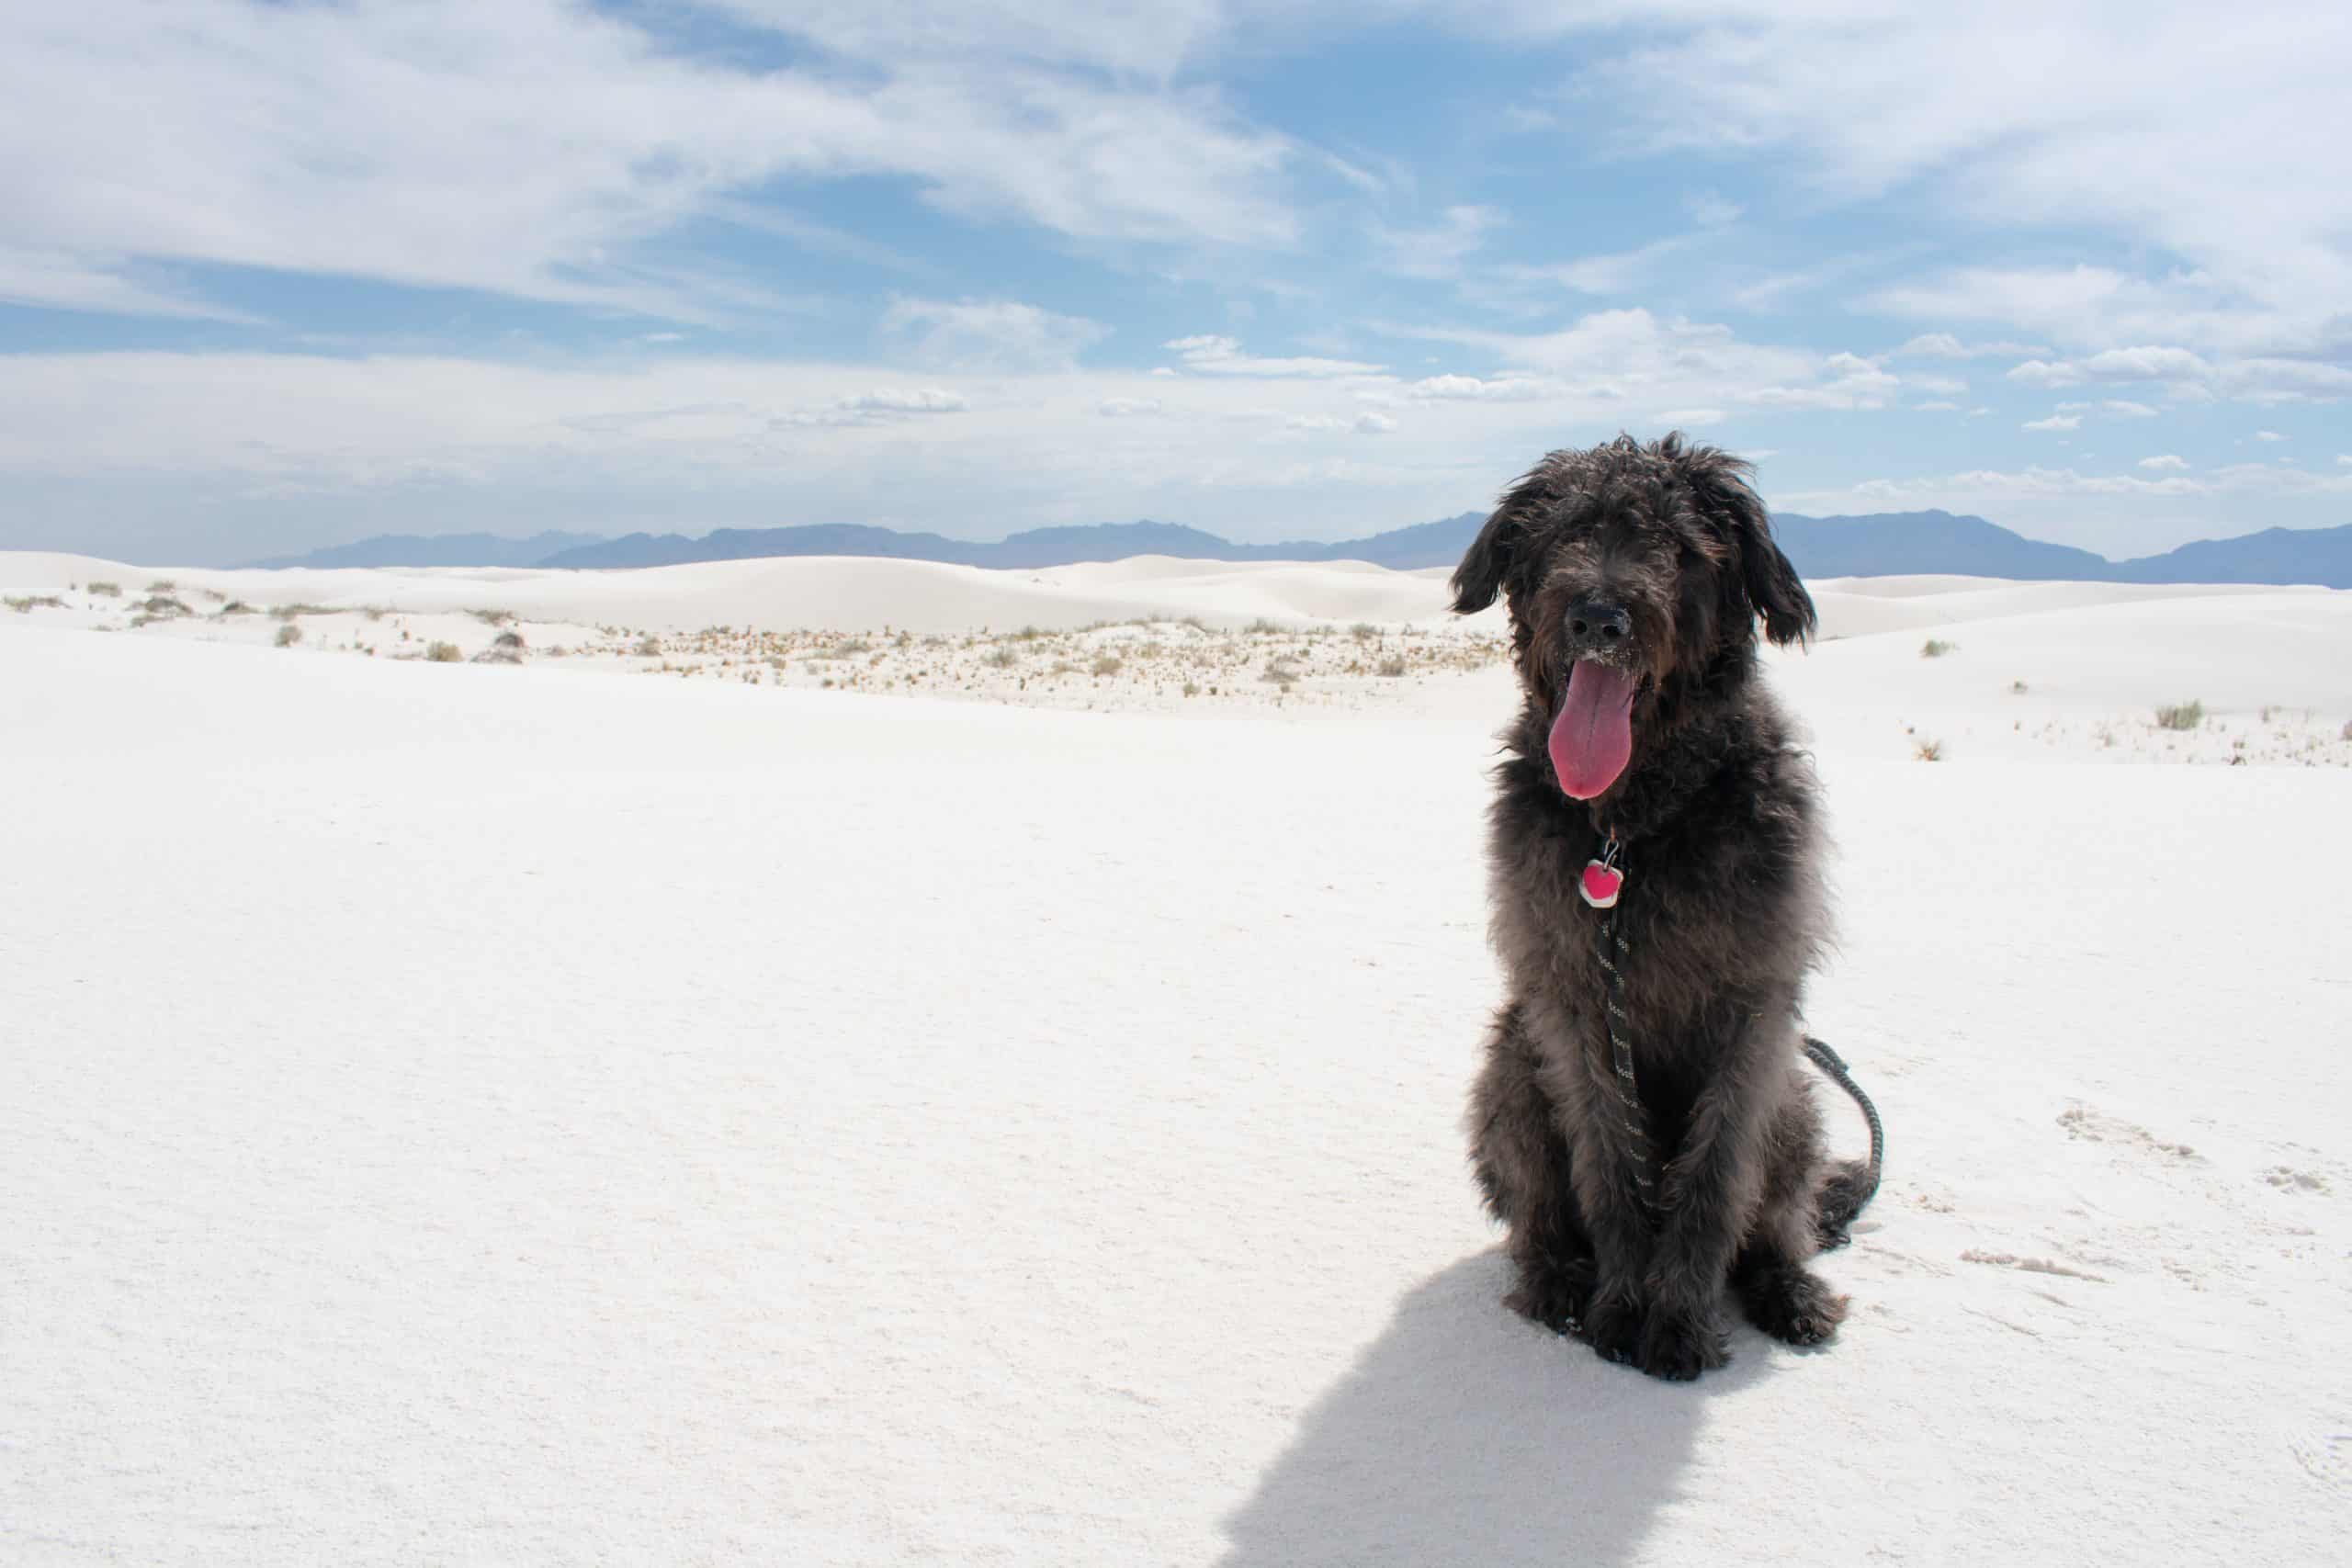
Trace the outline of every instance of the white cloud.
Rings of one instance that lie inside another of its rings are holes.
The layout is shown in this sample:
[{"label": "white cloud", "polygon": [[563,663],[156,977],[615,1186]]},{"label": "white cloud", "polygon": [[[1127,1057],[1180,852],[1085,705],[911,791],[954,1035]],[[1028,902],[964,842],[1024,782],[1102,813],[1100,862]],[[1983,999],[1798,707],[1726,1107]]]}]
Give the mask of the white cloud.
[{"label": "white cloud", "polygon": [[1589,255],[1566,262],[1535,265],[1515,265],[1495,268],[1495,276],[1515,286],[1550,285],[1581,294],[1600,296],[1630,293],[1654,282],[1659,262],[1693,243],[1690,236],[1673,236],[1623,252]]},{"label": "white cloud", "polygon": [[1015,301],[939,301],[900,299],[891,305],[882,320],[882,331],[905,344],[910,353],[923,363],[947,368],[1048,369],[1069,367],[1086,350],[1109,336],[1112,329],[1102,323]]},{"label": "white cloud", "polygon": [[2137,465],[2141,468],[2160,471],[2188,471],[2191,466],[2184,459],[2177,455],[2165,454],[2140,459]]},{"label": "white cloud", "polygon": [[1664,427],[1689,429],[1702,428],[1724,423],[1728,416],[1724,411],[1713,408],[1690,408],[1660,412],[1655,416],[1656,423]]},{"label": "white cloud", "polygon": [[2352,467],[2352,455],[2338,455],[2335,460],[2339,466]]},{"label": "white cloud", "polygon": [[908,389],[881,389],[842,398],[835,405],[846,411],[860,412],[924,413],[962,412],[971,406],[962,394],[936,388]]},{"label": "white cloud", "polygon": [[1385,390],[1360,395],[1389,400],[1398,397],[1419,400],[1528,401],[1561,395],[1565,386],[1555,379],[1522,377],[1486,378],[1459,375],[1443,375],[1413,381],[1392,392]]},{"label": "white cloud", "polygon": [[1913,337],[1893,352],[1898,357],[1972,358],[1995,356],[2045,355],[2052,351],[2041,345],[2000,341],[1966,344],[1950,333],[1930,333]]},{"label": "white cloud", "polygon": [[1097,405],[1098,411],[1106,417],[1120,418],[1138,417],[1161,412],[1165,406],[1159,400],[1122,397],[1102,399]]},{"label": "white cloud", "polygon": [[1913,409],[1922,412],[1959,412],[1962,405],[1948,400],[1932,400],[1910,405]]},{"label": "white cloud", "polygon": [[1400,427],[1395,418],[1379,412],[1368,411],[1357,416],[1352,426],[1355,433],[1361,434],[1385,434],[1394,433]]},{"label": "white cloud", "polygon": [[1447,209],[1439,226],[1420,229],[1375,228],[1374,238],[1384,253],[1385,269],[1404,276],[1425,279],[1441,279],[1457,276],[1466,257],[1483,246],[1488,232],[1508,221],[1504,214],[1492,208],[1464,205]]},{"label": "white cloud", "polygon": [[[2339,23],[2326,6],[2265,5],[2218,31],[2211,15],[2192,7],[2050,6],[2036,0],[1993,0],[1971,8],[1773,4],[1769,0],[1690,0],[1664,16],[1646,14],[1635,40],[1590,50],[1578,89],[1604,102],[1638,149],[1744,155],[1776,147],[1799,155],[1831,200],[1857,200],[1918,187],[1956,216],[2011,227],[2043,223],[2105,231],[2187,260],[2215,281],[2217,328],[2312,327],[2352,295],[2352,263],[2340,240],[2352,227],[2352,187],[2335,159],[2283,154],[2281,149],[2352,145],[2352,104],[2339,89],[2345,49]],[[1505,14],[1536,35],[1622,27],[1631,14],[1614,6],[1521,6]],[[2080,319],[2098,346],[2103,322]]]},{"label": "white cloud", "polygon": [[2011,367],[2006,374],[2006,378],[2025,385],[2051,389],[2069,387],[2080,384],[2082,377],[2077,367],[2068,363],[2030,360]]},{"label": "white cloud", "polygon": [[[699,216],[724,216],[735,194],[786,178],[899,177],[955,213],[1016,220],[1084,240],[1283,247],[1300,231],[1280,187],[1295,150],[1285,138],[1243,126],[1212,95],[1131,81],[1113,85],[1041,58],[888,53],[757,68],[685,56],[629,22],[555,0],[517,0],[487,8],[450,0],[365,0],[330,8],[182,0],[164,27],[103,3],[48,9],[0,55],[0,195],[17,243],[54,262],[7,267],[15,296],[96,309],[186,313],[197,308],[139,286],[123,258],[150,257],[361,276],[703,320],[783,308],[764,278],[665,265],[644,243]],[[884,33],[795,14],[839,51],[870,45]]]},{"label": "white cloud", "polygon": [[2075,430],[2080,424],[2081,420],[2079,415],[2054,414],[2044,419],[2023,423],[2019,428],[2027,431],[2046,432],[2060,432]]},{"label": "white cloud", "polygon": [[1221,375],[1324,378],[1378,374],[1380,366],[1362,362],[1317,357],[1260,357],[1244,355],[1237,339],[1226,335],[1202,334],[1170,341],[1162,345],[1178,353],[1186,368]]},{"label": "white cloud", "polygon": [[2262,442],[2270,443],[2281,442],[2285,440],[2284,436],[2278,433],[2267,430],[2256,431],[2256,439]]}]

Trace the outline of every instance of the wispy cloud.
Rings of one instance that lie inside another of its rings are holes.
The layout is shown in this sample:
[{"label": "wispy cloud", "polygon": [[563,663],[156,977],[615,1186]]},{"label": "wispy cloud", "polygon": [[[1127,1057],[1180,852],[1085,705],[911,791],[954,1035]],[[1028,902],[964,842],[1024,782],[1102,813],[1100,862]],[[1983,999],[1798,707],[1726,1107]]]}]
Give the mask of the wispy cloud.
[{"label": "wispy cloud", "polygon": [[1185,368],[1217,375],[1268,377],[1344,377],[1379,373],[1381,367],[1374,364],[1314,356],[1263,357],[1243,354],[1238,340],[1227,335],[1201,334],[1167,342],[1163,346],[1176,352]]}]

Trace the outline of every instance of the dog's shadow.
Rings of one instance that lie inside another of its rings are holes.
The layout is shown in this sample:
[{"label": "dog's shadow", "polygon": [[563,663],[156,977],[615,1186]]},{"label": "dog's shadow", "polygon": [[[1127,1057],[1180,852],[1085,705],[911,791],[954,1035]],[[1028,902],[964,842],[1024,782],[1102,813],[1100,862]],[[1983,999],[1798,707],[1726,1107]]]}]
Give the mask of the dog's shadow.
[{"label": "dog's shadow", "polygon": [[1668,1384],[1603,1362],[1585,1346],[1534,1329],[1501,1307],[1508,1266],[1498,1250],[1462,1260],[1405,1296],[1389,1325],[1342,1380],[1308,1409],[1297,1435],[1250,1499],[1224,1522],[1231,1543],[1220,1568],[1310,1568],[1314,1565],[1565,1563],[1604,1564],[1626,1561],[1676,1491],[1710,1396],[1745,1383],[1763,1370],[1756,1348],[1693,1384]]}]

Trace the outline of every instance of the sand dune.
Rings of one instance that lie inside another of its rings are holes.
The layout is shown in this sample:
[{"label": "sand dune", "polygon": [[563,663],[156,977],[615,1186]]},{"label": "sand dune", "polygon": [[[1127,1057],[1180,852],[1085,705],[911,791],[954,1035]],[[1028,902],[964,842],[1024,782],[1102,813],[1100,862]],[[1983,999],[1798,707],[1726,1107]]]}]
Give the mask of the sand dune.
[{"label": "sand dune", "polygon": [[[1800,1355],[1740,1327],[1731,1366],[1690,1389],[1658,1386],[1513,1319],[1457,1123],[1495,985],[1479,852],[1493,728],[1510,699],[1502,667],[1355,683],[1387,705],[1306,723],[1194,708],[1189,719],[764,686],[687,650],[446,668],[339,646],[475,616],[168,617],[133,631],[84,605],[0,617],[0,1558],[11,1562],[708,1562],[1306,1565],[1906,1561],[2057,1567],[2109,1560],[2332,1562],[2347,1525],[2342,1311],[2352,1284],[2343,943],[2352,869],[2344,769],[2083,766],[2105,751],[2045,744],[2031,768],[1973,742],[1930,767],[1872,726],[1888,705],[1948,725],[2016,703],[2050,721],[2157,694],[2249,700],[2344,678],[2346,599],[2237,594],[2033,609],[2030,593],[1923,660],[1917,629],[1830,642],[1774,670],[1822,736],[1844,941],[1807,1007],[1874,1090],[1891,1128],[1888,1185],[1851,1248],[1823,1263],[1856,1309],[1834,1349]],[[650,604],[704,626],[803,590],[717,578],[707,598],[603,579],[571,615]],[[1306,637],[1200,634],[1202,649],[1296,648]],[[854,664],[877,681],[903,655],[876,637]],[[867,581],[945,592],[930,573],[889,566]],[[904,650],[975,662],[1006,642]],[[372,604],[395,586],[372,573],[341,589]]]}]

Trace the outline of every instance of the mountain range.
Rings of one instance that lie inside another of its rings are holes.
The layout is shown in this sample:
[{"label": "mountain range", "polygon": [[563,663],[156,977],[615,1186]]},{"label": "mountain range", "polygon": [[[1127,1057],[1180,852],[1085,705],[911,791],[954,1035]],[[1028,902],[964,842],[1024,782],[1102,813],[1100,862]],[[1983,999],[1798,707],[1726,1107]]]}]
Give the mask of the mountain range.
[{"label": "mountain range", "polygon": [[[1009,569],[1117,560],[1142,554],[1224,560],[1361,560],[1401,570],[1454,565],[1486,517],[1475,512],[1351,540],[1246,545],[1182,525],[1149,521],[1035,529],[986,543],[854,524],[831,524],[754,530],[720,529],[701,536],[635,534],[618,538],[550,532],[520,541],[484,534],[432,536],[382,536],[300,556],[251,563],[268,568],[487,566],[616,569],[770,557],[854,555]],[[1951,574],[2018,579],[2143,582],[2297,583],[2352,589],[2352,525],[2304,530],[2273,528],[2243,536],[2191,543],[2163,554],[2118,562],[2084,549],[2030,539],[1979,517],[1935,511],[1826,517],[1776,513],[1772,527],[1784,550],[1804,577]]]}]

